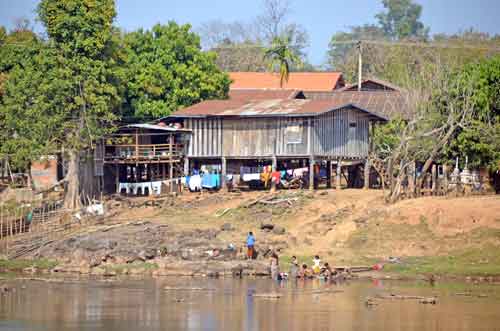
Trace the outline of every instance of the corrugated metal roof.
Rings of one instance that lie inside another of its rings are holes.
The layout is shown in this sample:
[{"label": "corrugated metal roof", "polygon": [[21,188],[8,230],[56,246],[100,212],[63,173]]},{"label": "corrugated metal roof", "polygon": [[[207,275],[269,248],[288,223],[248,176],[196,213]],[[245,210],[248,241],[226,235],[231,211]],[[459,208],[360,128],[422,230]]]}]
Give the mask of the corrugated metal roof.
[{"label": "corrugated metal roof", "polygon": [[176,112],[169,117],[173,118],[180,117],[178,118],[200,117],[215,116],[262,117],[297,116],[316,116],[331,111],[348,107],[353,107],[373,116],[374,119],[381,120],[386,120],[386,117],[371,112],[370,108],[361,107],[353,103],[342,100],[319,100],[297,99],[269,99],[267,100],[246,101],[242,100],[213,100],[205,101],[183,109]]},{"label": "corrugated metal roof", "polygon": [[399,116],[408,117],[409,108],[406,102],[405,95],[404,93],[389,91],[345,91],[343,92],[324,93],[322,92],[304,92],[306,98],[315,101],[321,101],[332,102],[336,104],[352,104],[356,106],[367,110],[375,114],[388,118]]},{"label": "corrugated metal roof", "polygon": [[256,72],[230,72],[229,75],[233,82],[231,85],[231,89],[277,89],[282,88],[287,89],[296,89],[304,91],[331,91],[344,85],[342,73],[338,72],[296,72],[290,73],[288,81],[281,88],[280,84],[280,75],[276,73]]},{"label": "corrugated metal roof", "polygon": [[273,99],[292,99],[296,97],[300,90],[288,89],[229,89],[229,98],[233,100],[244,100],[248,101],[250,100]]},{"label": "corrugated metal roof", "polygon": [[145,129],[158,130],[174,132],[191,132],[191,130],[187,129],[180,129],[172,127],[167,126],[159,125],[145,123],[141,123],[139,124],[130,124],[125,126],[125,127],[130,128],[138,128]]}]

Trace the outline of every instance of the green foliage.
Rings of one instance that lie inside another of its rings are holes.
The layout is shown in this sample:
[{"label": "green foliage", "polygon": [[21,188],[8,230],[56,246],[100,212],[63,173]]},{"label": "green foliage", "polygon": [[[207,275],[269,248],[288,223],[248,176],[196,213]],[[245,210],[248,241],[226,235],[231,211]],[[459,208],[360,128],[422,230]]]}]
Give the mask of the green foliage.
[{"label": "green foliage", "polygon": [[113,111],[118,99],[117,91],[113,84],[113,62],[109,54],[111,47],[111,25],[114,15],[114,1],[68,0],[63,1],[45,0],[39,4],[39,15],[48,32],[49,40],[47,44],[40,44],[35,55],[31,54],[29,58],[11,72],[6,88],[2,110],[12,137],[4,144],[9,153],[15,153],[14,157],[19,165],[25,164],[48,150],[54,151],[63,146],[69,150],[81,150],[89,146],[94,139],[107,132],[107,128],[115,118]]},{"label": "green foliage", "polygon": [[456,156],[463,157],[468,156],[471,167],[486,166],[493,170],[500,168],[500,56],[496,56],[489,59],[483,60],[465,67],[460,77],[461,81],[470,81],[474,82],[474,90],[473,99],[477,109],[475,118],[471,126],[467,128],[459,130],[455,138],[447,150],[446,157],[452,161]]},{"label": "green foliage", "polygon": [[373,132],[374,134],[373,139],[374,151],[381,159],[385,159],[390,156],[391,152],[398,146],[399,142],[399,134],[403,129],[405,125],[405,121],[400,118],[394,118],[386,124],[382,125],[375,125]]},{"label": "green foliage", "polygon": [[301,59],[296,53],[293,48],[290,44],[290,39],[286,36],[282,37],[276,37],[273,41],[269,49],[266,50],[265,54],[265,58],[270,61],[269,66],[270,71],[278,70],[280,74],[280,87],[283,87],[284,83],[288,82],[289,76],[290,71],[292,66],[301,66]]},{"label": "green foliage", "polygon": [[423,23],[419,20],[422,12],[422,6],[413,2],[412,0],[382,0],[382,4],[387,11],[379,13],[376,16],[382,29],[388,37],[394,40],[417,37],[417,38],[427,38],[429,29],[425,27]]},{"label": "green foliage", "polygon": [[[330,41],[327,53],[327,63],[333,70],[342,71],[347,67],[355,67],[358,59],[353,56],[356,51],[356,45],[351,43],[343,43],[346,42],[361,40],[381,40],[385,39],[385,32],[378,26],[370,24],[366,24],[361,26],[351,26],[347,32],[343,31],[338,32],[333,35]],[[346,72],[348,80],[352,80],[355,78],[351,75],[352,71]]]},{"label": "green foliage", "polygon": [[230,82],[229,77],[218,69],[215,64],[215,54],[211,52],[201,52],[199,36],[192,32],[189,25],[179,25],[174,22],[170,22],[166,25],[155,25],[150,31],[140,30],[125,35],[125,47],[127,51],[127,74],[128,78],[127,91],[127,103],[133,108],[129,111],[138,116],[166,116],[182,107],[189,106],[199,101],[215,98],[223,98],[227,96]]}]

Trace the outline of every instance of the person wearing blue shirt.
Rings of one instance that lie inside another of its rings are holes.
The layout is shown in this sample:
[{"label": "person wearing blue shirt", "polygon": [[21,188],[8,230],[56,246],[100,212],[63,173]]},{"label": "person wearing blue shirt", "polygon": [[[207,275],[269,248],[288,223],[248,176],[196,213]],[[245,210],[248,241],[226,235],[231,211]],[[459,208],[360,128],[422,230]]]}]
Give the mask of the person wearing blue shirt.
[{"label": "person wearing blue shirt", "polygon": [[252,232],[249,232],[248,234],[246,244],[247,242],[247,258],[249,259],[253,259],[254,257],[254,252],[255,238]]}]

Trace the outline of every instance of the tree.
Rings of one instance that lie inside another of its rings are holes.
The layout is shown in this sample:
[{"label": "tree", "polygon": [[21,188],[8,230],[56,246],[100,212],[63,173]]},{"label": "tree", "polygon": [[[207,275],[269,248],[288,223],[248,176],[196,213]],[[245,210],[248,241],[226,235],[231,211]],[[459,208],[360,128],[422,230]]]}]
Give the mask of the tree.
[{"label": "tree", "polygon": [[[69,159],[68,165],[66,193],[64,204],[67,209],[75,209],[81,206],[79,171],[80,159],[82,152],[92,147],[93,142],[109,131],[111,125],[116,118],[115,110],[119,100],[116,88],[113,84],[114,78],[112,53],[112,23],[116,14],[114,0],[42,0],[38,7],[38,15],[47,32],[49,51],[45,53],[51,65],[45,68],[44,77],[40,78],[41,84],[46,87],[35,94],[36,98],[46,98],[44,103],[29,105],[28,109],[33,109],[46,116],[48,121],[54,121],[54,128],[51,141],[59,148],[63,149]],[[12,98],[16,98],[16,94],[12,93]]]},{"label": "tree", "polygon": [[382,0],[382,3],[386,11],[376,15],[380,26],[388,37],[393,40],[399,40],[409,38],[426,39],[429,31],[420,20],[422,10],[422,6],[413,2],[412,0]]},{"label": "tree", "polygon": [[357,60],[357,52],[355,43],[352,41],[363,40],[385,40],[385,33],[381,28],[375,25],[366,24],[361,26],[351,26],[347,32],[342,31],[335,33],[330,40],[329,47],[327,53],[327,65],[330,69],[343,72],[347,80],[353,80],[356,72]]},{"label": "tree", "polygon": [[140,30],[126,34],[124,43],[127,53],[127,73],[128,79],[126,97],[130,107],[129,113],[139,116],[150,116],[159,117],[168,115],[182,107],[189,106],[200,101],[215,98],[226,98],[230,82],[229,77],[218,69],[215,64],[216,54],[212,52],[202,52],[200,44],[200,37],[191,31],[190,25],[179,25],[174,22],[170,22],[166,25],[156,25],[150,30]]},{"label": "tree", "polygon": [[498,55],[488,59],[467,65],[464,69],[464,74],[463,79],[474,82],[474,92],[473,96],[476,104],[477,111],[470,127],[466,128],[460,128],[457,133],[446,152],[445,160],[452,160],[457,156],[462,157],[466,154],[469,158],[470,166],[475,167],[488,167],[492,170],[496,170],[499,166],[500,158],[500,56]]},{"label": "tree", "polygon": [[[403,187],[412,180],[414,172],[413,166],[418,162],[422,162],[421,174],[416,180],[414,191],[410,189],[409,194],[418,196],[431,166],[435,162],[439,161],[446,151],[447,146],[452,143],[456,134],[460,130],[467,130],[472,127],[474,119],[479,114],[478,101],[475,95],[477,81],[462,71],[451,69],[437,60],[422,67],[419,75],[409,75],[403,96],[405,100],[406,115],[403,121],[397,120],[390,125],[389,129],[375,135],[376,146],[372,158],[379,164],[383,164],[383,172],[390,184],[388,200],[395,203],[403,193]],[[390,134],[384,137],[381,133]]]},{"label": "tree", "polygon": [[[306,30],[299,24],[288,21],[291,11],[291,2],[287,0],[264,0],[262,13],[250,22],[239,22],[225,23],[221,21],[211,21],[203,24],[199,30],[205,48],[215,51],[218,55],[217,63],[222,70],[227,71],[264,71],[270,64],[265,55],[266,48],[269,48],[276,38],[288,38],[291,50],[300,58],[302,63],[307,63],[305,50],[309,45],[309,37]],[[289,71],[296,71],[301,70],[303,66],[297,67],[292,66]],[[308,69],[314,69],[312,65],[308,65]]]},{"label": "tree", "polygon": [[285,37],[277,37],[273,42],[270,48],[266,50],[265,57],[269,59],[270,63],[269,67],[270,71],[278,70],[280,74],[280,87],[282,88],[285,82],[288,82],[291,65],[295,65],[296,66],[301,64],[301,60],[293,50],[292,46],[290,46],[290,42],[289,38]]},{"label": "tree", "polygon": [[[7,84],[10,76],[16,69],[22,67],[31,62],[32,58],[37,54],[42,44],[40,40],[31,29],[27,20],[19,21],[14,29],[9,32],[4,28],[0,26],[0,158],[4,158],[9,159],[9,163],[16,168],[24,169],[29,162],[26,161],[27,154],[25,149],[16,148],[12,143],[12,136],[17,133],[10,130],[7,116],[3,109],[4,98],[7,88]],[[38,144],[31,144],[28,148],[35,148]]]}]

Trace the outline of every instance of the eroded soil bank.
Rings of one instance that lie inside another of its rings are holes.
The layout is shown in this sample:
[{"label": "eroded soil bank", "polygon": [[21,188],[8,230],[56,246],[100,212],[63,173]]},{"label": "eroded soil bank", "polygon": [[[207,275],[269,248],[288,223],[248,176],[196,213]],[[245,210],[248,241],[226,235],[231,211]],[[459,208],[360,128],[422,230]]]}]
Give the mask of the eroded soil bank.
[{"label": "eroded soil bank", "polygon": [[[500,273],[500,257],[497,253],[500,246],[500,198],[496,196],[457,198],[424,198],[405,201],[392,205],[384,204],[381,191],[344,190],[340,192],[327,190],[318,192],[289,191],[271,195],[265,192],[187,194],[152,204],[140,199],[109,200],[106,205],[107,215],[99,220],[22,256],[16,261],[0,260],[0,272],[12,271],[72,273],[113,276],[123,274],[164,276],[171,275],[201,276],[246,275],[268,275],[267,252],[271,249],[279,252],[283,271],[287,271],[290,257],[295,254],[301,263],[311,264],[313,255],[320,255],[323,261],[335,266],[372,266],[377,263],[384,266],[382,272],[369,273],[375,277],[418,277],[430,278],[451,277],[495,281]],[[257,260],[246,261],[244,244],[247,231],[253,231],[257,239]]]}]

